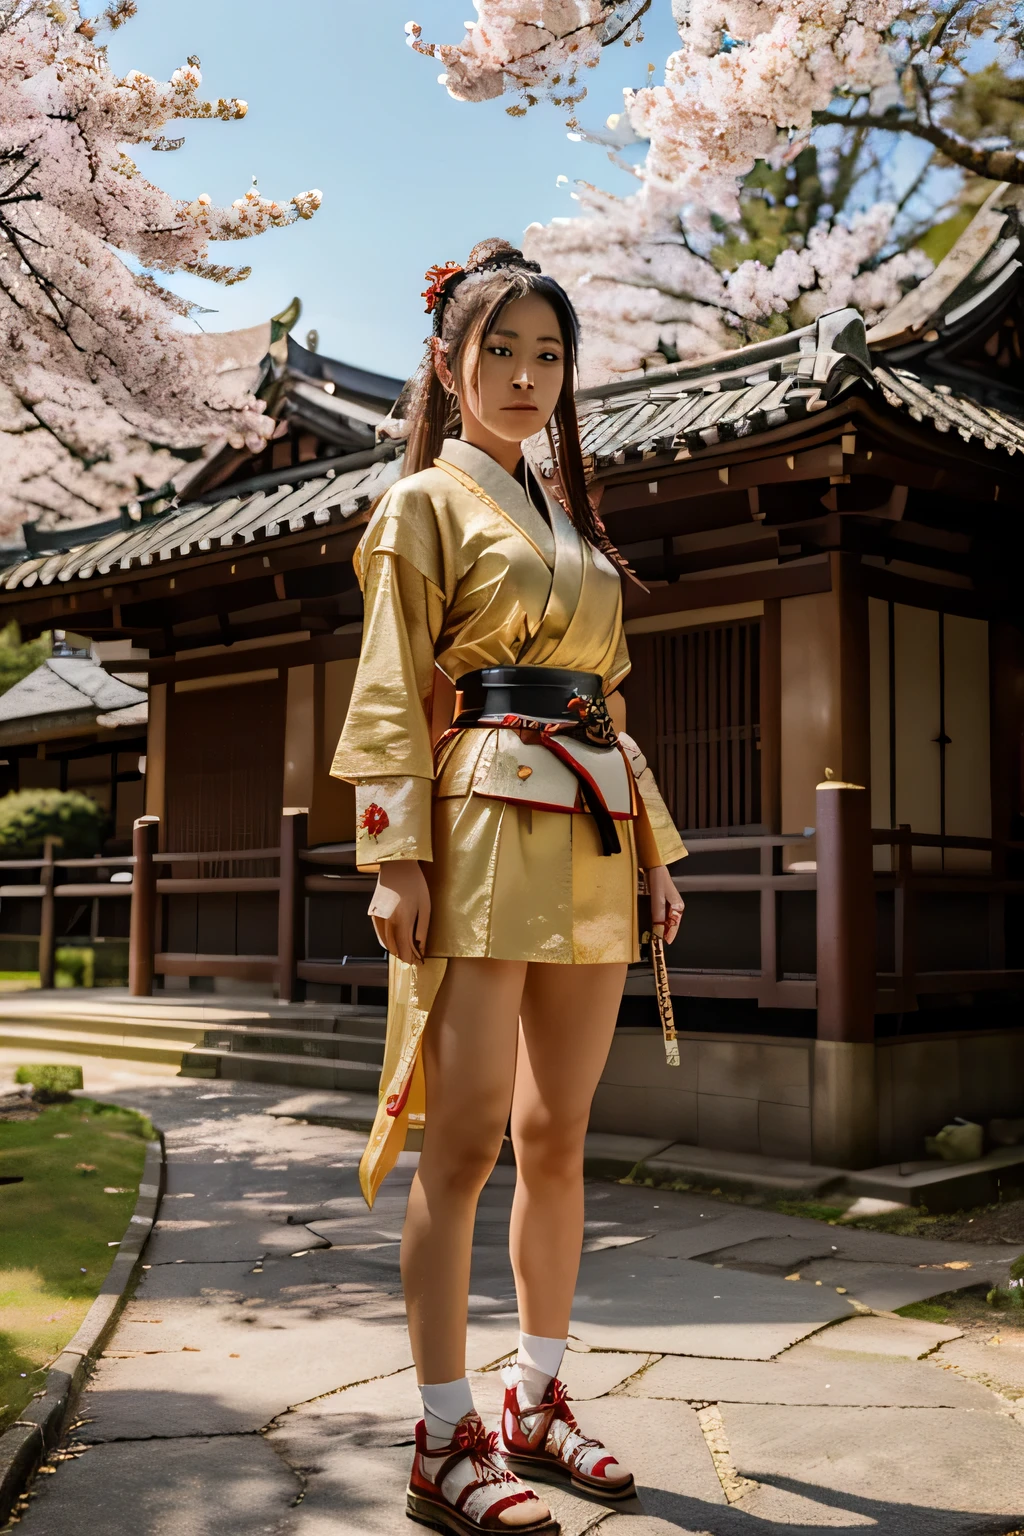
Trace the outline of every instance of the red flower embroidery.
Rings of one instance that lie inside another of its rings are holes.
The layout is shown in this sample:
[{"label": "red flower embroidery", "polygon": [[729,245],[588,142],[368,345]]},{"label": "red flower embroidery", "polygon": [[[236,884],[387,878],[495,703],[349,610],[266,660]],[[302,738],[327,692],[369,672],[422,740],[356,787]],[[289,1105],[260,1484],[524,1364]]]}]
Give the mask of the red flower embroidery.
[{"label": "red flower embroidery", "polygon": [[359,826],[374,840],[390,825],[389,818],[385,810],[374,802],[365,807]]}]

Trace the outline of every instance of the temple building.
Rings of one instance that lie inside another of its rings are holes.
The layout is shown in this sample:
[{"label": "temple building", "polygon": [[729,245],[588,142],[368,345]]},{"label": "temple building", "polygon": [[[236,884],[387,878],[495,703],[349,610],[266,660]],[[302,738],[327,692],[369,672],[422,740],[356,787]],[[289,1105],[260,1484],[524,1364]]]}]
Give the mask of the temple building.
[{"label": "temple building", "polygon": [[[710,1148],[852,1167],[921,1157],[923,1138],[952,1117],[1024,1116],[1024,609],[1020,595],[1024,384],[1020,189],[998,187],[937,269],[872,330],[848,307],[778,339],[579,393],[582,444],[605,525],[648,589],[625,587],[629,728],[647,753],[691,854],[674,872],[688,908],[669,966],[683,1065],[666,1068],[650,976],[634,969],[592,1125]],[[229,978],[322,1003],[381,997],[385,973],[365,918],[367,879],[352,871],[353,796],[328,773],[359,653],[361,606],[350,562],[372,503],[400,472],[400,383],[336,364],[275,337],[274,413],[289,425],[257,464],[227,453],[204,462],[178,502],[75,548],[34,554],[0,573],[0,623],[16,618],[27,636],[55,626],[91,640],[105,667],[149,676],[145,792],[152,857],[179,855],[183,871],[152,882],[156,940],[139,960],[141,979]],[[345,1077],[326,1062],[303,1080],[344,1087]],[[860,805],[837,833],[833,805]]]}]

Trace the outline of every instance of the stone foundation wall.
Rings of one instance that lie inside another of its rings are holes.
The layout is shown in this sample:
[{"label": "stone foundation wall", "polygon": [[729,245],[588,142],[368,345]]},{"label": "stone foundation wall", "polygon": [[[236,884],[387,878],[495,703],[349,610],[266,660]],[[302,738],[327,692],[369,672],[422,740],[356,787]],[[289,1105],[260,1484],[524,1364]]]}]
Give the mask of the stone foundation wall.
[{"label": "stone foundation wall", "polygon": [[1024,1118],[1024,1028],[973,1034],[964,1033],[880,1041],[876,1048],[876,1081],[879,1116],[879,1163],[921,1159],[924,1155],[924,1140],[958,1115],[984,1124],[993,1117]]},{"label": "stone foundation wall", "polygon": [[[815,1041],[778,1037],[680,1033],[680,1068],[667,1067],[660,1029],[618,1030],[592,1107],[591,1128],[596,1131],[670,1138],[688,1145],[812,1161],[812,1102]],[[876,1045],[875,1072],[878,1119],[878,1164],[924,1158],[924,1138],[958,1115],[984,1123],[994,1117],[1024,1117],[1024,1028],[1017,1030],[884,1040]]]},{"label": "stone foundation wall", "polygon": [[667,1067],[660,1029],[617,1030],[607,1065],[596,1095],[591,1120],[592,1130],[651,1136],[665,1135],[683,1143],[809,1161],[811,1153],[811,1094],[813,1041],[731,1035],[679,1034],[680,1067]]}]

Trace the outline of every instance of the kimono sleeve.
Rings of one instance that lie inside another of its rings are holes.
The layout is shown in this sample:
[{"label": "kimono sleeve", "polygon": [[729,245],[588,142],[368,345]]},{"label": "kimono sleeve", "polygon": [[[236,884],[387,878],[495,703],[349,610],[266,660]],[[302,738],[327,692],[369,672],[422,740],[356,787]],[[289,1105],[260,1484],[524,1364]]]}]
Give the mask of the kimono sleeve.
[{"label": "kimono sleeve", "polygon": [[364,595],[364,627],[360,658],[350,703],[331,773],[356,785],[356,865],[364,867],[399,859],[430,860],[433,764],[430,719],[436,641],[444,619],[443,573],[433,505],[423,492],[396,496],[394,490],[378,511],[361,548],[357,571],[361,576]]}]

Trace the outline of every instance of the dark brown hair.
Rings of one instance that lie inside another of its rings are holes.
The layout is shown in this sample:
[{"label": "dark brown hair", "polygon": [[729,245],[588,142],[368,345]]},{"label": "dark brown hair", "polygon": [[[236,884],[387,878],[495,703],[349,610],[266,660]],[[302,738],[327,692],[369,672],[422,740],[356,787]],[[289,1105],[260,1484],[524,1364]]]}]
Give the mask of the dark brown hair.
[{"label": "dark brown hair", "polygon": [[[547,299],[556,313],[565,353],[563,381],[547,435],[560,480],[564,507],[579,535],[608,555],[619,569],[632,576],[625,561],[611,543],[589,500],[580,442],[574,391],[580,329],[575,309],[563,288],[507,242],[493,239],[475,245],[464,270],[454,272],[441,287],[434,311],[434,336],[444,343],[447,364],[453,376],[464,385],[476,375],[482,342],[508,304],[533,292]],[[408,476],[431,466],[438,456],[445,438],[460,435],[461,419],[458,396],[445,390],[437,374],[431,345],[412,384],[405,413],[409,431],[402,473]]]}]

